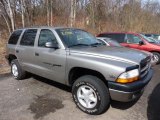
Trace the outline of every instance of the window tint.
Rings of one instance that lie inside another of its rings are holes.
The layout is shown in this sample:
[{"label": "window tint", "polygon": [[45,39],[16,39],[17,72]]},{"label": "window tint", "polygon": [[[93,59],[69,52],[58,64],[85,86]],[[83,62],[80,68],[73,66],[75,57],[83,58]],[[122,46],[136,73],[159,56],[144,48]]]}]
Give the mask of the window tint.
[{"label": "window tint", "polygon": [[125,34],[100,34],[99,37],[107,37],[115,40],[120,43],[124,43],[125,41]]},{"label": "window tint", "polygon": [[37,32],[37,29],[29,29],[25,31],[23,35],[21,40],[20,45],[30,46],[34,46],[34,43]]},{"label": "window tint", "polygon": [[140,44],[138,43],[143,40],[139,39],[141,38],[132,34],[127,34],[127,43],[129,43]]},{"label": "window tint", "polygon": [[45,43],[49,42],[56,43],[57,43],[57,42],[56,38],[51,30],[43,29],[42,29],[40,33],[38,44],[38,46],[43,47],[45,47]]},{"label": "window tint", "polygon": [[8,43],[9,44],[17,44],[19,38],[22,32],[22,30],[16,30],[18,31],[14,31],[10,37]]}]

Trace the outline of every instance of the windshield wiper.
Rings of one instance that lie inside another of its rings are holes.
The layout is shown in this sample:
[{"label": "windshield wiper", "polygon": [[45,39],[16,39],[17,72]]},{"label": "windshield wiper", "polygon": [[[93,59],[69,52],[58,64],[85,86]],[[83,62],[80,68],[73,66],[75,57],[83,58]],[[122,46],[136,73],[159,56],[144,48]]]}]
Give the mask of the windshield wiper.
[{"label": "windshield wiper", "polygon": [[71,47],[80,46],[90,46],[87,44],[73,44],[75,45],[70,45],[69,48]]}]

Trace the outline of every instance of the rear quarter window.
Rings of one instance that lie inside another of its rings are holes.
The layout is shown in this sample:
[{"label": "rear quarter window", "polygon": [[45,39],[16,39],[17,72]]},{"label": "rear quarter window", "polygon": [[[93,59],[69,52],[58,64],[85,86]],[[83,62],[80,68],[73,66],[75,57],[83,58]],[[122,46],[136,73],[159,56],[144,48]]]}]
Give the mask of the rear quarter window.
[{"label": "rear quarter window", "polygon": [[110,38],[120,43],[125,43],[126,42],[125,39],[125,34],[100,34],[99,37],[105,37]]},{"label": "rear quarter window", "polygon": [[20,36],[22,32],[22,30],[17,30],[13,32],[9,39],[8,44],[11,44],[16,45]]}]

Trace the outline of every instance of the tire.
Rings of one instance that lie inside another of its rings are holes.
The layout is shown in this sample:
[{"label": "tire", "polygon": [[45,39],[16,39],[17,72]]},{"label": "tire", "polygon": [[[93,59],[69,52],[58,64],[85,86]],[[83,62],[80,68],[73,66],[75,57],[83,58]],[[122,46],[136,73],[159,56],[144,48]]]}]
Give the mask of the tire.
[{"label": "tire", "polygon": [[[88,114],[95,115],[101,114],[106,111],[109,107],[110,103],[110,98],[109,91],[107,87],[103,82],[103,81],[98,78],[94,76],[89,75],[85,75],[77,79],[74,83],[72,87],[72,93],[73,99],[78,108],[84,112]],[[90,102],[86,102],[86,101],[88,101]],[[87,105],[86,103],[87,103],[89,104]],[[91,99],[92,97],[92,101]]]},{"label": "tire", "polygon": [[154,60],[153,61],[157,64],[159,64],[160,62],[160,54],[157,52],[152,52],[153,54]]},{"label": "tire", "polygon": [[26,72],[21,68],[20,64],[19,64],[17,59],[13,60],[11,62],[11,72],[14,78],[18,80],[24,79],[26,76]]}]

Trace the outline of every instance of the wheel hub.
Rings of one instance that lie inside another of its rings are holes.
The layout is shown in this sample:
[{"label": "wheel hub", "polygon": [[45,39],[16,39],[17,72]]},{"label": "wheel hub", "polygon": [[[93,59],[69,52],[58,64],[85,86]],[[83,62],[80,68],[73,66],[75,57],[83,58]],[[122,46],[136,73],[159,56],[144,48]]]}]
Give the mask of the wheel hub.
[{"label": "wheel hub", "polygon": [[12,66],[12,73],[16,78],[18,75],[18,69],[16,65],[14,63]]},{"label": "wheel hub", "polygon": [[84,85],[80,87],[77,92],[77,96],[78,100],[81,104],[83,107],[88,108],[94,108],[96,106],[97,102],[97,96],[94,90],[90,87],[86,85]]},{"label": "wheel hub", "polygon": [[159,61],[159,57],[156,55],[154,55],[154,61],[157,62]]}]

